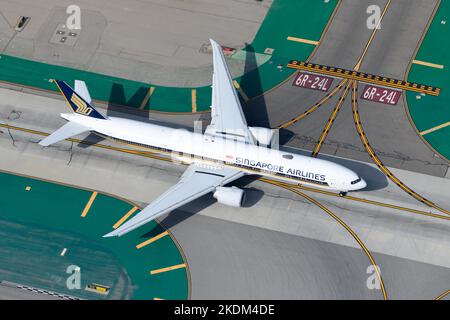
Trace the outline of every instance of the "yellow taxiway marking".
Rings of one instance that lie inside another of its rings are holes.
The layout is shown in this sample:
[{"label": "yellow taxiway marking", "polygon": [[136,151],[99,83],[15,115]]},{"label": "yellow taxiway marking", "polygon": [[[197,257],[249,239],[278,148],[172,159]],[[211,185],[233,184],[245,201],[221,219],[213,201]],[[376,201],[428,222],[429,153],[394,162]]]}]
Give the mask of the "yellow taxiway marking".
[{"label": "yellow taxiway marking", "polygon": [[238,82],[235,80],[233,80],[233,84],[236,89],[244,100],[246,103],[249,99],[248,96],[246,94],[240,86]]},{"label": "yellow taxiway marking", "polygon": [[434,299],[436,300],[440,300],[444,298],[445,297],[450,294],[450,290],[447,290],[447,291],[443,293]]},{"label": "yellow taxiway marking", "polygon": [[192,113],[193,113],[197,112],[197,104],[196,93],[196,89],[192,89],[191,93],[192,101]]},{"label": "yellow taxiway marking", "polygon": [[448,126],[450,126],[450,122],[447,122],[429,129],[424,131],[420,132],[420,136],[421,134],[422,136],[433,132],[439,130]]},{"label": "yellow taxiway marking", "polygon": [[168,232],[166,231],[162,233],[143,242],[137,245],[136,246],[137,249],[140,249],[145,246],[154,242],[167,235],[168,235]]},{"label": "yellow taxiway marking", "polygon": [[284,128],[288,127],[302,119],[307,116],[313,112],[325,103],[335,95],[343,86],[346,82],[348,80],[344,79],[334,88],[334,89],[320,100],[307,110],[298,116],[292,119],[277,126],[278,129]]},{"label": "yellow taxiway marking", "polygon": [[[444,216],[424,211],[388,204],[367,199],[348,196],[342,197],[352,201],[362,202],[377,206],[387,207],[393,209],[422,215],[441,219],[450,220],[450,216]],[[93,145],[94,147],[113,151],[141,156],[164,161],[171,162],[170,158],[163,157],[151,152],[146,152],[111,146],[97,143]],[[288,186],[326,195],[336,197],[341,197],[339,194],[321,189],[304,186],[300,184],[288,184]],[[44,136],[48,136],[48,133],[25,128],[0,123],[0,127],[7,128],[36,135]],[[275,182],[275,180],[263,178],[257,179],[266,182]],[[72,141],[78,143],[83,143],[83,141],[76,139],[68,139],[68,141]]]},{"label": "yellow taxiway marking", "polygon": [[113,225],[113,229],[116,229],[121,225],[137,210],[138,210],[138,206],[137,208],[136,206],[131,209],[119,220]]},{"label": "yellow taxiway marking", "polygon": [[288,35],[287,40],[297,42],[309,44],[317,46],[319,43],[319,41],[310,40],[301,38],[293,37],[289,36]]},{"label": "yellow taxiway marking", "polygon": [[155,89],[155,87],[151,86],[148,90],[145,97],[144,98],[141,103],[139,109],[142,110],[144,109],[148,102]]},{"label": "yellow taxiway marking", "polygon": [[312,154],[312,157],[317,157],[322,146],[340,110],[350,89],[352,82],[350,81],[345,88],[343,93],[339,99],[326,125]]},{"label": "yellow taxiway marking", "polygon": [[424,61],[418,60],[413,60],[412,63],[429,67],[440,69],[444,69],[444,65],[436,64]]},{"label": "yellow taxiway marking", "polygon": [[442,208],[415,192],[401,181],[383,164],[370,145],[367,137],[362,127],[361,121],[359,116],[358,105],[357,91],[358,89],[356,80],[354,81],[352,91],[352,107],[354,122],[356,126],[358,133],[365,148],[367,152],[374,162],[387,177],[403,190],[411,196],[417,200],[450,216],[450,211]]},{"label": "yellow taxiway marking", "polygon": [[381,287],[382,292],[384,300],[388,300],[388,297],[383,280],[376,263],[372,255],[365,245],[356,233],[340,218],[325,206],[318,201],[302,192],[284,183],[279,182],[275,181],[265,181],[270,184],[275,185],[290,191],[306,199],[317,206],[329,215],[347,231],[359,245],[363,250],[374,268]]},{"label": "yellow taxiway marking", "polygon": [[158,269],[150,271],[151,276],[152,275],[165,272],[174,270],[187,267],[186,266],[186,264],[182,263],[184,264],[180,264],[169,267]]},{"label": "yellow taxiway marking", "polygon": [[81,215],[81,217],[85,218],[94,201],[98,193],[99,192],[94,191],[91,196],[83,211]]}]

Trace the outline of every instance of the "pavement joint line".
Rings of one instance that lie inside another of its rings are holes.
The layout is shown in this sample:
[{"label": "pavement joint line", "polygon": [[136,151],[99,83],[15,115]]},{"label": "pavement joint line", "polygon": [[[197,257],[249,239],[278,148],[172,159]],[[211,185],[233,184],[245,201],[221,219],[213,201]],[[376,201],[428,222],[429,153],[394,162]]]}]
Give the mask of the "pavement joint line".
[{"label": "pavement joint line", "polygon": [[191,93],[192,103],[192,113],[196,113],[197,111],[197,104],[196,89],[192,89]]},{"label": "pavement joint line", "polygon": [[166,272],[178,269],[185,268],[186,266],[186,264],[184,263],[182,264],[180,264],[168,267],[163,268],[150,271],[151,276],[152,275]]},{"label": "pavement joint line", "polygon": [[233,80],[233,84],[236,89],[244,100],[246,103],[249,99],[248,97],[239,84],[236,80]]},{"label": "pavement joint line", "polygon": [[[375,205],[386,207],[402,211],[405,211],[422,215],[449,220],[449,217],[409,208],[398,206],[366,199],[353,197],[349,196],[345,196],[344,198],[360,202],[365,202],[370,204]],[[160,157],[150,152],[141,152],[124,148],[120,148],[101,144],[95,144],[92,146],[103,149],[108,149],[114,151],[133,154],[135,155],[147,157],[164,161],[172,161],[168,158]],[[43,132],[0,123],[0,127],[9,128],[15,130],[43,136],[47,136],[50,134]],[[340,196],[330,192],[319,189],[311,188],[300,185],[287,184],[292,187],[294,186],[311,192],[320,193],[331,196]],[[275,180],[261,178],[258,180],[265,182],[272,182]],[[73,140],[67,139],[78,143],[82,143],[82,140],[71,139]],[[440,211],[438,208],[434,208]]]},{"label": "pavement joint line", "polygon": [[384,282],[380,273],[377,265],[372,255],[365,245],[353,229],[350,228],[345,222],[329,209],[324,205],[318,201],[304,193],[290,186],[280,182],[276,181],[267,182],[271,184],[283,188],[292,192],[306,199],[317,206],[325,212],[330,216],[348,232],[359,245],[366,255],[370,262],[374,268],[381,287],[381,290],[383,295],[383,299],[387,301],[388,297],[385,287]]},{"label": "pavement joint line", "polygon": [[144,109],[148,102],[155,89],[155,87],[151,86],[148,90],[145,96],[140,105],[139,109],[142,110]]},{"label": "pavement joint line", "polygon": [[86,217],[86,216],[92,205],[95,199],[99,192],[95,191],[93,192],[92,192],[91,196],[86,205],[81,215],[82,218]]},{"label": "pavement joint line", "polygon": [[447,122],[442,124],[421,132],[420,131],[420,135],[422,135],[422,136],[439,130],[444,128],[450,126],[450,122]]},{"label": "pavement joint line", "polygon": [[133,213],[139,209],[139,208],[135,206],[129,210],[126,214],[113,225],[113,229],[116,229],[124,223]]},{"label": "pavement joint line", "polygon": [[415,64],[429,67],[434,68],[440,69],[444,69],[444,65],[437,64],[424,61],[418,60],[413,60],[412,63]]},{"label": "pavement joint line", "polygon": [[137,245],[136,246],[137,249],[140,249],[168,235],[168,233],[169,232],[165,231],[156,236],[149,239]]},{"label": "pavement joint line", "polygon": [[357,93],[358,89],[358,85],[357,81],[354,81],[352,91],[352,109],[354,121],[358,134],[360,137],[364,147],[371,158],[384,174],[399,187],[411,196],[420,202],[425,204],[445,214],[450,215],[450,211],[440,207],[431,201],[420,195],[414,191],[397,178],[382,162],[376,154],[370,144],[368,140],[362,127],[361,121],[359,116],[358,105],[358,98]]},{"label": "pavement joint line", "polygon": [[392,1],[393,0],[388,0],[375,27],[372,32],[370,37],[357,63],[354,68],[354,70],[359,71],[360,68],[364,59],[373,40],[376,34],[381,28],[381,23]]},{"label": "pavement joint line", "polygon": [[318,44],[319,46],[319,41],[312,40],[301,38],[293,37],[288,35],[287,40],[296,42],[308,44],[317,46]]}]

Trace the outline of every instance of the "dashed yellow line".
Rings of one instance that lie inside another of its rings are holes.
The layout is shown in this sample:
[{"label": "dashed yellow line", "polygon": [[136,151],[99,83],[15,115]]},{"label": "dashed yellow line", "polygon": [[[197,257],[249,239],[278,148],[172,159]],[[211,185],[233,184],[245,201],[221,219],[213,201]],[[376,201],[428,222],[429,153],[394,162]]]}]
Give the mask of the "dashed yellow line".
[{"label": "dashed yellow line", "polygon": [[444,65],[436,64],[424,61],[418,60],[413,60],[412,63],[415,64],[421,65],[433,68],[442,69],[444,69]]},{"label": "dashed yellow line", "polygon": [[444,298],[445,297],[450,294],[450,290],[447,290],[447,291],[443,293],[434,299],[436,300],[440,300]]},{"label": "dashed yellow line", "polygon": [[422,136],[439,130],[445,128],[445,127],[450,126],[450,122],[447,122],[429,129],[424,131],[420,132],[420,136],[421,134]]},{"label": "dashed yellow line", "polygon": [[113,225],[113,229],[116,229],[126,221],[134,212],[138,210],[138,206],[137,208],[136,206],[131,209],[119,220]]},{"label": "dashed yellow line", "polygon": [[141,248],[154,242],[168,235],[168,232],[166,231],[162,233],[143,242],[137,245],[136,246],[137,249],[141,249]]},{"label": "dashed yellow line", "polygon": [[164,268],[154,270],[150,271],[151,276],[152,275],[157,274],[174,270],[187,267],[186,266],[186,264],[182,263],[184,264],[180,264]]},{"label": "dashed yellow line", "polygon": [[357,89],[357,83],[356,81],[353,82],[352,97],[352,106],[354,120],[358,133],[365,148],[369,155],[375,163],[386,176],[398,186],[407,193],[414,198],[419,201],[448,215],[450,215],[450,211],[449,211],[438,206],[429,200],[423,197],[417,193],[407,186],[401,181],[386,167],[384,165],[375,153],[370,145],[362,127],[360,119],[358,110]]},{"label": "dashed yellow line", "polygon": [[197,111],[197,102],[196,93],[196,89],[192,89],[191,93],[192,103],[192,113],[198,112]]},{"label": "dashed yellow line", "polygon": [[148,102],[155,89],[155,87],[151,86],[148,90],[145,97],[144,98],[141,103],[139,109],[142,110],[144,109]]},{"label": "dashed yellow line", "polygon": [[233,80],[233,84],[236,89],[244,100],[246,103],[249,99],[248,96],[246,94],[240,86],[238,82],[235,80]]},{"label": "dashed yellow line", "polygon": [[81,217],[85,218],[92,205],[98,193],[97,191],[94,191],[91,196],[86,205],[81,215]]},{"label": "dashed yellow line", "polygon": [[[448,220],[450,219],[448,216],[443,216],[419,210],[389,204],[366,199],[349,196],[342,197],[353,201],[362,202],[374,205],[391,208],[397,210],[409,212],[426,216]],[[168,162],[171,162],[170,158],[163,157],[151,152],[140,151],[100,144],[95,144],[92,146],[102,149],[107,149],[113,151],[137,155]],[[285,183],[286,185],[308,191],[336,197],[340,197],[339,194],[324,190],[305,186],[298,184],[289,184]],[[50,134],[44,132],[0,123],[0,127],[7,128],[19,131],[42,136],[47,136]],[[259,178],[259,180],[270,183],[276,181],[268,178]],[[76,139],[67,139],[76,143],[86,143],[77,139]]]},{"label": "dashed yellow line", "polygon": [[312,157],[317,157],[318,154],[335,120],[341,108],[350,89],[352,82],[350,81],[346,87],[343,93],[339,99],[324,129],[314,150],[312,154]]},{"label": "dashed yellow line", "polygon": [[308,44],[315,45],[315,46],[319,45],[319,41],[312,40],[300,38],[289,36],[288,35],[287,40],[297,42]]},{"label": "dashed yellow line", "polygon": [[343,79],[334,89],[320,100],[307,110],[298,116],[292,119],[277,126],[276,128],[280,129],[285,128],[290,126],[309,115],[332,98],[335,94],[339,92],[339,91],[347,81],[346,79]]},{"label": "dashed yellow line", "polygon": [[279,182],[273,181],[268,183],[279,186],[292,192],[306,199],[320,208],[324,211],[329,215],[343,227],[346,229],[349,234],[350,234],[363,250],[373,266],[380,284],[384,300],[388,300],[388,297],[383,280],[380,273],[376,263],[372,255],[365,245],[359,237],[346,223],[330,210],[325,206],[313,198],[300,191]]}]

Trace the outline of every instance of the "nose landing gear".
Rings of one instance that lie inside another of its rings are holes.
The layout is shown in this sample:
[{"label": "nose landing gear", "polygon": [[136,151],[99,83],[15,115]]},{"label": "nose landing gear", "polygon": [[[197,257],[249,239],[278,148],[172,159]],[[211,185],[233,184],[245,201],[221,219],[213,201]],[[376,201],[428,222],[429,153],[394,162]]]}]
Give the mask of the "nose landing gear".
[{"label": "nose landing gear", "polygon": [[339,194],[340,197],[344,197],[347,196],[347,192],[341,191]]}]

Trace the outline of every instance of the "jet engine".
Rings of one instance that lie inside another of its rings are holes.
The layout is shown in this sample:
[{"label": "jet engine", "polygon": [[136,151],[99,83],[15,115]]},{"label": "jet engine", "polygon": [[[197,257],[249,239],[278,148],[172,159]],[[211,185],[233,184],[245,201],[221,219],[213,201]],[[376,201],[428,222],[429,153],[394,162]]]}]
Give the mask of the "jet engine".
[{"label": "jet engine", "polygon": [[274,131],[271,129],[260,127],[249,127],[249,129],[252,134],[258,142],[260,145],[264,145],[266,146],[270,145],[274,134]]},{"label": "jet engine", "polygon": [[245,199],[245,194],[244,190],[241,189],[233,186],[234,187],[217,187],[213,195],[213,197],[217,199],[218,202],[229,206],[236,207],[241,207]]}]

